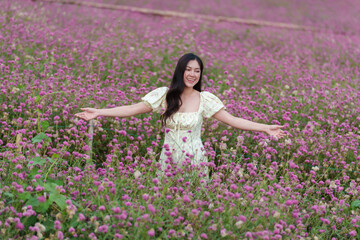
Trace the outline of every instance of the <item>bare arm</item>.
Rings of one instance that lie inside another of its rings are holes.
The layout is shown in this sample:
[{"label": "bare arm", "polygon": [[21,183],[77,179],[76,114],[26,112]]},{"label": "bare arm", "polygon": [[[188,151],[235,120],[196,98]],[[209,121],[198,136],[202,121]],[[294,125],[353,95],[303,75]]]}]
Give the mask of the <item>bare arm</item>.
[{"label": "bare arm", "polygon": [[263,132],[267,129],[265,128],[269,125],[261,124],[233,116],[229,113],[223,109],[213,115],[213,117],[217,120],[222,122],[235,128],[243,130]]},{"label": "bare arm", "polygon": [[254,122],[233,116],[223,109],[213,115],[214,118],[218,120],[235,128],[243,130],[264,132],[270,135],[275,137],[280,138],[286,135],[280,128],[282,128],[285,126],[274,125],[270,125],[262,124]]},{"label": "bare arm", "polygon": [[78,117],[88,121],[96,118],[100,116],[115,117],[128,117],[133,116],[138,114],[147,113],[152,111],[152,109],[143,102],[140,102],[140,103],[118,107],[106,109],[84,108],[80,108],[85,112],[81,112],[74,115]]},{"label": "bare arm", "polygon": [[99,116],[118,117],[128,117],[133,116],[138,114],[147,113],[152,111],[152,109],[143,102],[142,102],[135,104],[131,105],[127,105],[113,108],[107,109],[100,109],[98,110],[99,114]]}]

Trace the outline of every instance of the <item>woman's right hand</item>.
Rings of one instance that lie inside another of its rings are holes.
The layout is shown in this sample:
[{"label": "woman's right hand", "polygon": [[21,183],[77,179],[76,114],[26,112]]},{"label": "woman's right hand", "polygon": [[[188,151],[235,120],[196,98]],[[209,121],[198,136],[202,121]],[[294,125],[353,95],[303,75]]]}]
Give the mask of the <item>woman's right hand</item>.
[{"label": "woman's right hand", "polygon": [[87,121],[97,118],[99,115],[100,117],[99,109],[91,108],[82,108],[80,109],[84,111],[85,112],[81,112],[74,115],[76,116]]}]

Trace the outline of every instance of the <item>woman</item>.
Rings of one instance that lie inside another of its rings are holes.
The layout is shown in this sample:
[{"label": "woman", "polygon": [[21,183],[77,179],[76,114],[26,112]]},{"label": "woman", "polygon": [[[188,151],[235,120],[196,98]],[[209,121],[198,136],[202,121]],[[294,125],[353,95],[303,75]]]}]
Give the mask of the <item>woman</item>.
[{"label": "woman", "polygon": [[[286,134],[280,129],[284,126],[260,124],[232,116],[226,111],[224,105],[219,98],[209,92],[201,92],[201,84],[203,69],[203,64],[200,58],[194,54],[188,53],[181,57],[178,62],[169,88],[167,87],[161,87],[152,91],[142,98],[142,102],[132,105],[124,106],[108,109],[81,108],[84,112],[76,114],[76,116],[85,120],[90,120],[99,116],[122,117],[128,117],[143,113],[153,112],[162,113],[162,126],[166,126],[164,147],[163,147],[160,158],[162,173],[171,171],[172,167],[171,162],[181,169],[185,165],[205,166],[207,161],[201,139],[201,128],[204,117],[208,118],[212,117],[235,128],[253,131],[261,131],[278,138],[282,138]],[[202,167],[203,173],[207,177],[207,167]]]}]

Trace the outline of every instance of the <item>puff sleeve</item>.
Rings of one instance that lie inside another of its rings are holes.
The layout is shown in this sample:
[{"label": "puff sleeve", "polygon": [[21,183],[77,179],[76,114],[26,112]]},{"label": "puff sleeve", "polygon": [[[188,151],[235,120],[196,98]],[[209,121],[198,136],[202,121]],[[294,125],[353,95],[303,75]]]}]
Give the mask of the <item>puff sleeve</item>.
[{"label": "puff sleeve", "polygon": [[206,118],[210,118],[211,117],[216,113],[222,109],[226,109],[226,108],[220,99],[213,94],[209,92],[204,91],[203,93],[202,91],[203,103],[203,109],[202,116]]},{"label": "puff sleeve", "polygon": [[146,104],[146,105],[153,109],[154,112],[159,113],[164,106],[165,101],[166,93],[168,89],[167,87],[160,87],[150,92],[140,99]]}]

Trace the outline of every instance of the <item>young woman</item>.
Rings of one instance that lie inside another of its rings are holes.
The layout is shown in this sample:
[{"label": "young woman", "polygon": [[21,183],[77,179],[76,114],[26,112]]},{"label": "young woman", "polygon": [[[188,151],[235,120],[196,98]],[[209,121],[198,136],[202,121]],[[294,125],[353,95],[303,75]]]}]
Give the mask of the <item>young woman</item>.
[{"label": "young woman", "polygon": [[[201,127],[203,122],[203,118],[208,118],[212,117],[235,128],[252,131],[261,131],[278,138],[282,138],[286,134],[280,129],[284,126],[261,124],[235,117],[228,113],[224,105],[218,97],[211,93],[206,91],[201,91],[201,84],[203,69],[203,64],[200,58],[194,54],[188,53],[181,57],[178,62],[171,83],[169,87],[160,87],[150,92],[142,98],[142,102],[132,105],[124,106],[108,109],[81,108],[84,112],[76,114],[76,116],[85,120],[90,120],[99,116],[120,117],[128,117],[143,113],[153,112],[162,113],[162,126],[166,127],[164,145],[160,157],[162,173],[168,173],[172,168],[170,162],[174,163],[180,168],[186,165],[204,166],[207,160],[201,139]],[[202,172],[207,177],[207,167],[205,165]]]}]

